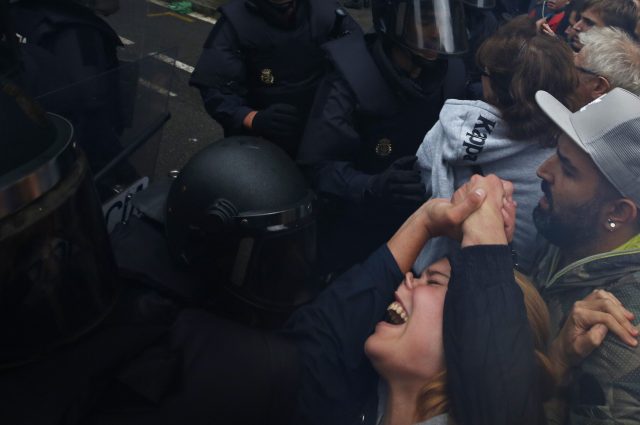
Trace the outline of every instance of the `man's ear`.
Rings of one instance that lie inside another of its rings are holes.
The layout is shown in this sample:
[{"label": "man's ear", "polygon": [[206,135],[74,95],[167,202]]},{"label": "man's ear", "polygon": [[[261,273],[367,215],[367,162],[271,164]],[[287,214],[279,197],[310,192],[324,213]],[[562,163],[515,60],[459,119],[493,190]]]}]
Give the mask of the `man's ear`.
[{"label": "man's ear", "polygon": [[608,218],[618,225],[627,225],[637,226],[638,211],[638,207],[633,201],[628,198],[619,198],[611,202]]},{"label": "man's ear", "polygon": [[609,92],[612,88],[609,82],[605,77],[601,76],[597,76],[594,80],[594,84],[592,90],[592,96],[594,100],[605,94]]}]

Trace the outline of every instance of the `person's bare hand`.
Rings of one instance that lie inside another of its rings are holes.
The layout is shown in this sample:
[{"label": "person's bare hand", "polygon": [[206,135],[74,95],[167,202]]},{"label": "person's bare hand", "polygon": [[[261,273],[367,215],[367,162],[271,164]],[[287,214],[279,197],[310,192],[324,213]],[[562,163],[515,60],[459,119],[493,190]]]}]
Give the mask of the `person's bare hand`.
[{"label": "person's bare hand", "polygon": [[451,200],[440,198],[432,198],[420,207],[426,219],[425,224],[429,237],[446,236],[459,240],[462,233],[461,227],[466,218],[480,207],[487,196],[487,192],[482,188],[473,189],[465,187],[458,190],[454,195]]},{"label": "person's bare hand", "polygon": [[504,225],[505,234],[508,242],[511,243],[513,240],[514,235],[516,226],[516,218],[517,202],[513,200],[512,195],[504,198],[502,213]]},{"label": "person's bare hand", "polygon": [[539,32],[543,34],[551,36],[556,37],[556,35],[547,22],[546,18],[542,18],[536,21],[536,27],[538,31]]},{"label": "person's bare hand", "polygon": [[639,332],[630,321],[634,319],[634,314],[627,310],[617,298],[608,291],[597,289],[582,300],[575,303],[562,329],[551,345],[550,355],[559,376],[563,377],[569,368],[576,365],[596,348],[600,346],[609,331],[614,333],[618,338],[626,344],[634,347],[638,345],[637,337]]},{"label": "person's bare hand", "polygon": [[[508,239],[506,234],[505,223],[512,229],[515,225],[515,205],[512,200],[513,186],[510,182],[502,180],[494,175],[484,177],[474,174],[467,185],[467,190],[482,188],[487,192],[487,197],[482,206],[463,223],[463,233],[462,246],[466,246],[482,244],[506,244]],[[507,223],[504,222],[507,217]]]}]

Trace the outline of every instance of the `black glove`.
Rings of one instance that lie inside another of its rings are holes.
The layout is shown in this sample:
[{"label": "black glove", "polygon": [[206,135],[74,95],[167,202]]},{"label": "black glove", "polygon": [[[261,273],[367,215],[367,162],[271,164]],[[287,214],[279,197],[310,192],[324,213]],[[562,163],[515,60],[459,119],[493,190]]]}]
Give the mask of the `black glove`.
[{"label": "black glove", "polygon": [[417,156],[413,155],[399,158],[390,165],[386,170],[379,174],[373,176],[369,181],[369,186],[367,191],[370,196],[381,201],[393,203],[420,203],[426,201],[426,191],[424,185],[421,180],[420,172],[414,169],[414,165],[417,160]]},{"label": "black glove", "polygon": [[300,116],[298,109],[294,106],[287,104],[274,104],[263,110],[258,111],[253,120],[252,125],[252,129],[259,134],[271,139],[293,137],[299,132]]}]

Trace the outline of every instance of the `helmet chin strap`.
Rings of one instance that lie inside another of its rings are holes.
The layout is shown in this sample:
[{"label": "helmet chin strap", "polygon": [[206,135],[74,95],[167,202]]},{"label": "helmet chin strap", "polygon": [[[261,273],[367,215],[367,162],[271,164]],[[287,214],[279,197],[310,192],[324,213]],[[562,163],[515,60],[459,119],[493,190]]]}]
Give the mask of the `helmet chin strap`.
[{"label": "helmet chin strap", "polygon": [[413,80],[419,78],[422,73],[426,72],[437,78],[441,76],[443,69],[446,70],[446,67],[442,66],[447,63],[442,56],[434,52],[434,59],[429,59],[416,52],[406,45],[395,40],[390,40],[390,50],[397,49],[398,54],[391,53],[392,61],[397,69],[402,71],[407,77]]},{"label": "helmet chin strap", "polygon": [[433,52],[429,51],[429,53],[433,54],[433,58],[428,58],[421,54],[417,52],[405,44],[397,42],[395,43],[410,59],[411,63],[415,66],[427,71],[431,69],[438,68],[444,60],[441,55],[434,51]]}]

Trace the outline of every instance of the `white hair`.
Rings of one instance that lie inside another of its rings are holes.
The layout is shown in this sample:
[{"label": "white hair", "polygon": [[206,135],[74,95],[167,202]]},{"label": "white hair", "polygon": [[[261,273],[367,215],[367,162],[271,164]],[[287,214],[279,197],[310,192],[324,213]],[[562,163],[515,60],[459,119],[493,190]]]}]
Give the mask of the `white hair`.
[{"label": "white hair", "polygon": [[579,39],[584,46],[580,52],[583,60],[582,65],[587,69],[606,78],[613,88],[620,87],[640,96],[640,45],[622,30],[611,27],[594,27],[589,30],[580,34]]}]

